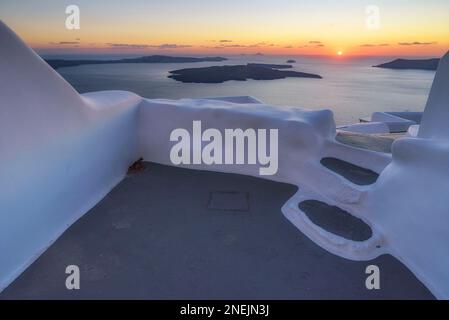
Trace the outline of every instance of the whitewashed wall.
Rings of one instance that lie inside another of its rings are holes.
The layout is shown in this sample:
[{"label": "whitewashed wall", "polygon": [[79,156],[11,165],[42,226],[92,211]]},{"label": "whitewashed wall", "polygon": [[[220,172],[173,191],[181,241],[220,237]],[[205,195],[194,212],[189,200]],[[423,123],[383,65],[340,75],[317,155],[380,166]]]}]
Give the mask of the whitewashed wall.
[{"label": "whitewashed wall", "polygon": [[[417,138],[398,139],[393,145],[392,157],[343,145],[334,140],[335,126],[331,112],[269,106],[249,97],[232,97],[217,99],[147,100],[129,92],[113,91],[80,95],[62,78],[21,41],[13,32],[0,22],[0,290],[4,288],[44,251],[66,228],[89,210],[123,178],[129,165],[142,156],[147,160],[170,165],[170,132],[177,128],[191,128],[193,120],[201,120],[206,128],[279,129],[279,170],[276,175],[264,178],[293,183],[299,186],[299,192],[284,205],[283,211],[287,218],[309,237],[325,249],[344,257],[357,260],[370,259],[380,254],[391,253],[402,261],[440,298],[449,298],[449,141],[448,130],[449,54],[440,64]],[[375,237],[360,243],[347,241],[311,224],[298,208],[298,202],[310,198],[316,198],[339,206],[362,219],[372,227]],[[329,156],[339,158],[381,173],[378,182],[371,186],[357,186],[322,166],[319,159]],[[258,165],[196,165],[189,168],[223,171],[259,176]]]}]

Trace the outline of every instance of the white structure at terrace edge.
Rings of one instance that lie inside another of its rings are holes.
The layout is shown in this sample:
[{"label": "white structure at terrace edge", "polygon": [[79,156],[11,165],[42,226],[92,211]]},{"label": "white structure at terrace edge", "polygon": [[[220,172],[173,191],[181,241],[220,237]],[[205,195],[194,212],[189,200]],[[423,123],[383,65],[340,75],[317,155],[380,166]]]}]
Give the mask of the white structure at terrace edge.
[{"label": "white structure at terrace edge", "polygon": [[[128,166],[141,157],[148,161],[170,165],[170,133],[177,128],[190,128],[194,120],[201,120],[204,128],[279,129],[279,167],[276,174],[265,178],[296,184],[300,189],[282,208],[283,213],[299,230],[325,249],[337,255],[356,260],[368,260],[388,252],[399,259],[439,298],[449,298],[449,53],[441,59],[417,135],[399,139],[394,142],[391,155],[347,146],[335,140],[336,131],[332,112],[328,110],[314,111],[296,107],[279,107],[267,105],[248,97],[168,100],[162,99],[144,99],[130,92],[108,91],[80,95],[6,26],[0,22],[0,290],[6,287],[61,235],[72,224],[103,198],[125,176]],[[330,233],[312,223],[297,205],[303,199],[315,199],[338,206],[367,223],[373,229],[373,236],[365,241],[355,242]],[[333,157],[370,169],[381,175],[375,184],[359,187],[323,166],[319,161],[325,157]],[[211,170],[259,176],[258,165],[200,165],[185,166],[194,169]]]}]

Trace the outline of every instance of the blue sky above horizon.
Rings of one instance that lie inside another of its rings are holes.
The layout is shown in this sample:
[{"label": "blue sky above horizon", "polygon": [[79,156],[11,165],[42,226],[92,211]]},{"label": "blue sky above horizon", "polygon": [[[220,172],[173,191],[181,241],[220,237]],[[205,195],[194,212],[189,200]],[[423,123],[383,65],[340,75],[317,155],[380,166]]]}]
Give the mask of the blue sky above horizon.
[{"label": "blue sky above horizon", "polygon": [[[449,0],[379,0],[375,1],[355,0],[336,0],[306,1],[280,0],[275,1],[259,0],[242,0],[212,1],[187,0],[155,1],[133,0],[126,1],[110,0],[90,1],[86,0],[70,1],[44,0],[36,1],[0,0],[0,18],[36,50],[48,53],[68,52],[79,53],[178,53],[233,54],[262,52],[266,54],[313,55],[333,55],[340,51],[348,55],[441,55],[449,49]],[[72,4],[79,5],[81,30],[69,30],[65,28],[65,7]],[[379,29],[370,29],[366,27],[367,14],[365,10],[368,5],[379,6]]]}]

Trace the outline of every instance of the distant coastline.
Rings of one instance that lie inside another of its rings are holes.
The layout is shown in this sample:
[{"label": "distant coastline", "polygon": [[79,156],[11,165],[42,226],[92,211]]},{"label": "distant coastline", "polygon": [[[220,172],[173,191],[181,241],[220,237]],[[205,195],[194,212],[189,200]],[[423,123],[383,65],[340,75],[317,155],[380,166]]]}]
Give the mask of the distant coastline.
[{"label": "distant coastline", "polygon": [[231,80],[240,81],[245,81],[249,79],[256,80],[269,80],[282,79],[290,77],[322,79],[321,75],[294,71],[282,71],[277,69],[291,68],[293,66],[285,65],[261,64],[253,64],[249,63],[245,65],[217,66],[183,69],[170,71],[169,78],[186,83],[220,83]]},{"label": "distant coastline", "polygon": [[99,64],[107,64],[130,63],[184,63],[207,62],[218,62],[228,60],[223,57],[202,57],[198,58],[194,57],[178,57],[159,55],[153,55],[151,56],[145,56],[136,58],[132,58],[111,60],[73,60],[55,59],[51,59],[45,60],[52,68],[56,69],[64,67],[68,67],[84,65]]},{"label": "distant coastline", "polygon": [[403,70],[407,69],[426,70],[436,70],[440,59],[436,58],[431,59],[398,59],[385,63],[373,66],[378,68],[399,69]]}]

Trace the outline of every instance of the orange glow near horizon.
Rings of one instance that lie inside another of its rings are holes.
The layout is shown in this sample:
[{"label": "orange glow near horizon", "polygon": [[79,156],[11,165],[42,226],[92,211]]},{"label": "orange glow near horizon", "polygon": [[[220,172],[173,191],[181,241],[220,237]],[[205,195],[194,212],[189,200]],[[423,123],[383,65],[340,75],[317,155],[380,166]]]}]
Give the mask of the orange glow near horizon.
[{"label": "orange glow near horizon", "polygon": [[[103,43],[95,40],[79,41],[78,37],[72,40],[48,41],[47,39],[39,41],[37,37],[19,33],[29,45],[39,52],[50,52],[94,53],[98,54],[107,53],[152,54],[163,53],[178,54],[233,55],[262,53],[267,55],[300,56],[298,55],[323,56],[343,55],[348,56],[441,56],[449,50],[449,41],[434,41],[430,44],[402,44],[397,43],[368,44],[347,42],[344,51],[337,49],[332,40],[325,42],[322,47],[309,47],[301,42],[297,45],[275,43],[265,44],[261,41],[243,42],[235,40],[233,45],[212,44],[208,41],[200,42],[182,42],[175,39],[157,42],[150,42],[138,39],[129,39],[134,41],[126,41],[126,37],[119,40],[113,38]],[[68,39],[64,36],[56,39]],[[77,40],[80,44],[74,44]],[[402,43],[414,43],[406,41]]]},{"label": "orange glow near horizon", "polygon": [[279,0],[275,3],[267,0],[249,0],[245,1],[229,0],[225,3],[214,1],[207,5],[203,1],[195,0],[186,1],[174,0],[168,4],[159,1],[129,0],[125,7],[121,1],[97,1],[77,0],[81,14],[81,30],[67,30],[64,25],[65,19],[65,6],[54,0],[44,0],[25,4],[10,0],[3,0],[0,4],[0,18],[6,23],[30,45],[40,53],[102,53],[222,55],[257,54],[295,56],[299,55],[354,56],[442,56],[449,48],[449,0],[433,0],[425,1],[411,0],[406,4],[400,0],[381,1],[379,26],[373,29],[366,26],[365,5],[358,0],[328,1],[324,4],[305,1]]}]

